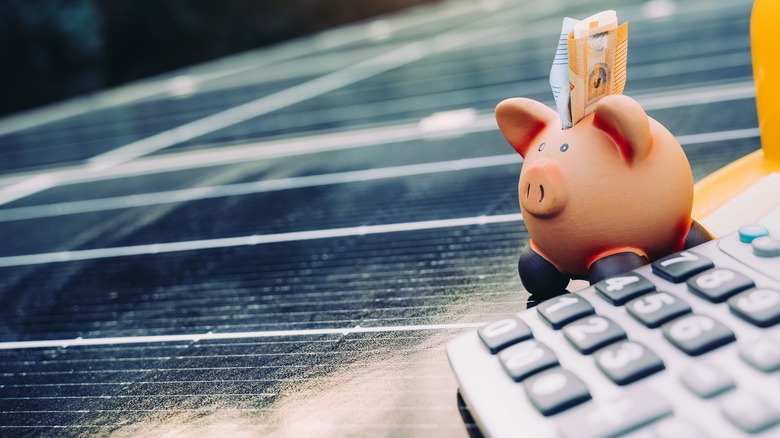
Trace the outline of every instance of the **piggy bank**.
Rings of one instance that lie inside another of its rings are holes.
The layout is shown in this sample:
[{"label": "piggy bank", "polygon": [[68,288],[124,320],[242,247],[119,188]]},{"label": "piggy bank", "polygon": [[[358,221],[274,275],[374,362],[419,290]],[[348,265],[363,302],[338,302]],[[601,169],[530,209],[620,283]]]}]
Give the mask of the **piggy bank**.
[{"label": "piggy bank", "polygon": [[624,95],[611,95],[601,99],[591,114],[569,129],[563,130],[558,114],[544,104],[530,99],[516,98],[503,101],[496,107],[496,117],[500,130],[511,145],[524,159],[518,189],[521,210],[530,238],[528,245],[521,251],[518,268],[522,283],[536,301],[564,293],[570,279],[587,279],[592,283],[643,265],[660,257],[703,242],[712,237],[692,219],[693,179],[689,164],[681,147],[672,134],[659,123],[648,116],[636,101]]}]

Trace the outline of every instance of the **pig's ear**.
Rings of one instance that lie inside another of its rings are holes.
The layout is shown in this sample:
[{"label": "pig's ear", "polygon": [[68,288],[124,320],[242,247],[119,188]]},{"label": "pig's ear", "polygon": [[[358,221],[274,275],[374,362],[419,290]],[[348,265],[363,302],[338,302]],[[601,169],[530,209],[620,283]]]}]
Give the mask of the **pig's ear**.
[{"label": "pig's ear", "polygon": [[524,157],[534,138],[538,136],[540,132],[550,124],[556,123],[560,124],[558,114],[547,106],[535,100],[524,98],[513,98],[502,101],[496,108],[496,119],[501,132],[515,150]]},{"label": "pig's ear", "polygon": [[632,164],[641,160],[648,154],[652,146],[652,138],[649,120],[645,112],[639,104],[631,98],[623,95],[611,95],[603,98],[599,101],[594,111],[594,126],[608,134],[614,140],[626,162]]}]

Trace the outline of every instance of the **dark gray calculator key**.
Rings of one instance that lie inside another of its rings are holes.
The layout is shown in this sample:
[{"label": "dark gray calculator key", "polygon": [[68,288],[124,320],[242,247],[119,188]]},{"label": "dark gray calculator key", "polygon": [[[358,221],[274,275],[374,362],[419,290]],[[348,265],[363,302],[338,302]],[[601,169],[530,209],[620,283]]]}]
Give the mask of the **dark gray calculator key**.
[{"label": "dark gray calculator key", "polygon": [[705,257],[690,251],[683,251],[662,258],[652,263],[652,272],[662,278],[674,283],[679,283],[685,281],[690,277],[701,272],[714,267],[713,262]]},{"label": "dark gray calculator key", "polygon": [[542,415],[547,416],[553,415],[591,399],[591,395],[582,380],[566,369],[556,367],[542,372],[530,377],[524,381],[523,385],[529,399]]},{"label": "dark gray calculator key", "polygon": [[764,337],[750,342],[741,344],[739,348],[739,355],[744,361],[757,370],[768,373],[780,370],[780,343],[768,338]]},{"label": "dark gray calculator key", "polygon": [[773,406],[757,396],[751,393],[743,391],[737,391],[721,398],[720,403],[720,408],[728,420],[733,424],[742,430],[749,433],[756,433],[764,431],[780,423],[780,414]]},{"label": "dark gray calculator key", "polygon": [[565,337],[581,354],[589,354],[600,348],[610,344],[627,338],[625,331],[613,321],[607,318],[600,316],[589,316],[568,324],[562,330]]},{"label": "dark gray calculator key", "polygon": [[656,354],[643,345],[632,341],[624,341],[606,347],[596,352],[595,361],[597,366],[610,380],[619,385],[625,385],[633,382],[662,370],[666,367]]},{"label": "dark gray calculator key", "polygon": [[762,288],[760,289],[751,289],[734,296],[728,300],[728,305],[732,313],[741,318],[759,327],[770,327],[780,323],[780,291],[773,289]]},{"label": "dark gray calculator key", "polygon": [[721,268],[714,268],[699,274],[691,278],[687,281],[687,285],[690,291],[707,300],[714,303],[719,303],[724,301],[737,293],[755,286],[754,282],[746,276],[740,273],[729,269]]},{"label": "dark gray calculator key", "polygon": [[558,360],[552,351],[546,345],[534,340],[528,340],[503,349],[498,355],[501,364],[507,373],[511,377],[516,381],[520,381],[536,373],[552,367],[558,365]]},{"label": "dark gray calculator key", "polygon": [[655,290],[655,285],[643,276],[635,273],[629,273],[623,275],[608,278],[597,283],[595,287],[597,294],[607,301],[614,305],[621,305],[633,298]]},{"label": "dark gray calculator key", "polygon": [[493,354],[508,346],[530,338],[533,336],[530,328],[516,315],[493,322],[482,327],[477,331],[480,338],[483,342]]},{"label": "dark gray calculator key", "polygon": [[626,305],[626,311],[633,317],[648,328],[655,328],[675,318],[691,312],[691,307],[686,303],[674,295],[664,291],[660,291],[645,295],[630,301]]},{"label": "dark gray calculator key", "polygon": [[569,413],[563,414],[558,420],[558,428],[560,435],[564,438],[593,438],[612,437],[628,433],[673,413],[670,404],[654,391],[646,388],[641,390],[628,392],[620,398],[607,402],[592,403]]},{"label": "dark gray calculator key", "polygon": [[536,306],[537,311],[543,321],[555,329],[559,329],[570,322],[594,314],[595,311],[591,304],[579,295],[572,293],[568,293],[545,301]]},{"label": "dark gray calculator key", "polygon": [[736,338],[733,332],[721,323],[706,315],[694,314],[690,314],[674,320],[663,325],[661,329],[665,338],[679,349],[691,356],[697,356],[734,341]]},{"label": "dark gray calculator key", "polygon": [[698,362],[688,367],[681,373],[680,378],[683,385],[693,393],[702,398],[710,398],[732,389],[735,388],[735,382],[733,378],[719,369],[703,362]]}]

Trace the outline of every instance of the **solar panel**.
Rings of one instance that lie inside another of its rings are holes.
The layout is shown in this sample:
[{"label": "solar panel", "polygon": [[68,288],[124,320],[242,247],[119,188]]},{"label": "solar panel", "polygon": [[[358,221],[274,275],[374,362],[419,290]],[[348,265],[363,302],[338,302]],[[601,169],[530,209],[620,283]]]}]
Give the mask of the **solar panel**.
[{"label": "solar panel", "polygon": [[[474,429],[457,401],[457,385],[447,364],[443,346],[457,334],[526,307],[527,296],[516,275],[516,256],[528,237],[519,214],[515,188],[521,162],[495,128],[491,109],[504,97],[527,96],[552,104],[547,77],[563,16],[583,17],[617,5],[604,2],[451,1],[446,1],[213,62],[46,109],[0,120],[0,315],[0,432],[5,436],[122,434],[126,435],[466,435]],[[759,147],[749,42],[750,0],[621,2],[618,15],[631,23],[627,92],[678,137],[698,179]]]}]

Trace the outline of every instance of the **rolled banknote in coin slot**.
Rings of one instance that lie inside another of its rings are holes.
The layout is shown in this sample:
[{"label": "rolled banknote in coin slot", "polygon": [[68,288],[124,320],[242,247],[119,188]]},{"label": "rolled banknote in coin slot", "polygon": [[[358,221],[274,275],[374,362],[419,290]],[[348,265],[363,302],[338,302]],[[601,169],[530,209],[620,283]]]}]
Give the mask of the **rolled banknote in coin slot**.
[{"label": "rolled banknote in coin slot", "polygon": [[569,88],[572,125],[594,111],[596,102],[606,95],[622,93],[625,86],[625,76],[628,28],[627,23],[618,26],[616,12],[611,10],[599,13],[585,19],[576,24],[572,32],[568,34],[567,41],[569,76]]},{"label": "rolled banknote in coin slot", "polygon": [[572,18],[566,17],[563,21],[559,42],[553,63],[550,73],[550,84],[558,113],[561,120],[562,126],[565,129],[572,127],[571,112],[569,106],[569,76],[568,57],[567,36],[574,30],[574,26],[581,21]]}]

